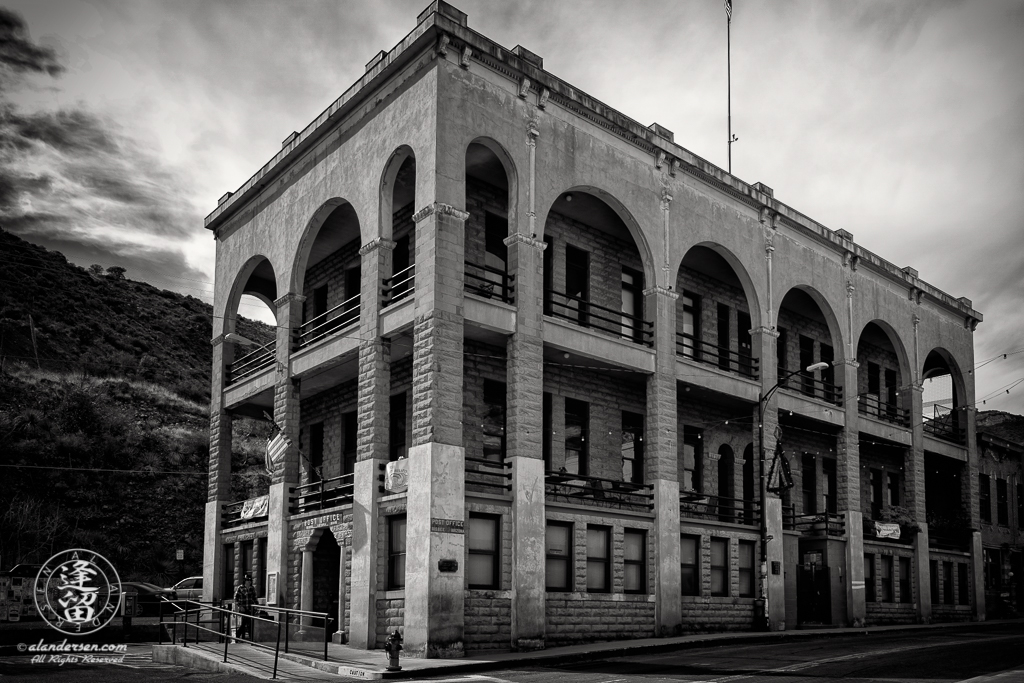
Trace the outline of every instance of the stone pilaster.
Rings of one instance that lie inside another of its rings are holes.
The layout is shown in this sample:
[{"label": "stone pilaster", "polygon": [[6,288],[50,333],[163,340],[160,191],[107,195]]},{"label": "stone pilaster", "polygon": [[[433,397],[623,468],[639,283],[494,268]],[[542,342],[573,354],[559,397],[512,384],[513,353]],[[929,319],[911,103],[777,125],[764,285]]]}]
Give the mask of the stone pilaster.
[{"label": "stone pilaster", "polygon": [[905,474],[906,505],[911,511],[917,523],[921,529],[916,536],[914,544],[918,591],[918,618],[923,623],[930,622],[932,613],[931,594],[931,577],[929,565],[930,558],[928,545],[929,531],[926,519],[925,496],[925,476],[924,435],[922,418],[923,386],[916,381],[909,387],[911,413],[912,435],[912,446],[905,456],[904,470]]},{"label": "stone pilaster", "polygon": [[223,408],[223,393],[225,386],[225,370],[233,355],[233,345],[224,343],[224,339],[221,335],[213,340],[213,360],[211,390],[210,425],[210,447],[208,493],[204,522],[203,599],[207,601],[223,597],[220,578],[223,574],[225,558],[221,538],[221,507],[231,501],[232,416]]},{"label": "stone pilaster", "polygon": [[844,390],[844,426],[837,438],[837,465],[838,509],[845,514],[847,534],[846,553],[846,572],[848,579],[846,583],[847,624],[851,626],[863,626],[866,613],[866,602],[864,573],[863,516],[861,509],[860,490],[862,473],[859,456],[859,417],[857,396],[857,383],[859,363],[853,357],[835,362],[835,375]]},{"label": "stone pilaster", "polygon": [[677,437],[677,392],[675,371],[676,305],[679,294],[661,287],[654,287],[645,291],[645,310],[654,323],[655,372],[649,376],[646,389],[647,415],[645,427],[644,471],[645,482],[653,486],[655,519],[655,607],[656,633],[661,636],[677,635],[682,629],[681,593],[679,491]]},{"label": "stone pilaster", "polygon": [[543,648],[545,636],[545,512],[542,397],[543,392],[542,271],[544,243],[518,232],[505,240],[508,250],[510,272],[516,275],[517,328],[507,342],[508,360],[507,370],[508,402],[507,425],[507,454],[513,467],[512,540],[512,573],[511,644],[514,650],[524,651]]}]

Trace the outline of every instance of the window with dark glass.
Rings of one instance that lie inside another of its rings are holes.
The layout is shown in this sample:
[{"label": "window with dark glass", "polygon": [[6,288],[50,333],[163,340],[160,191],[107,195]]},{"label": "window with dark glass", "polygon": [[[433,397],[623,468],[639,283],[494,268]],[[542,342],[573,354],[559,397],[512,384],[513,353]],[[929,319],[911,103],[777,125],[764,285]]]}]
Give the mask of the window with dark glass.
[{"label": "window with dark glass", "polygon": [[625,593],[633,593],[640,594],[647,593],[646,532],[642,530],[635,530],[625,529],[623,543],[624,563],[623,588]]},{"label": "window with dark glass", "polygon": [[799,339],[799,354],[801,385],[802,393],[809,396],[813,396],[815,394],[813,381],[814,377],[812,373],[807,372],[806,368],[814,363],[814,339],[800,334]]},{"label": "window with dark glass", "polygon": [[611,527],[587,525],[586,538],[587,560],[586,571],[586,588],[588,592],[606,593],[611,591]]},{"label": "window with dark glass", "polygon": [[940,600],[940,587],[938,565],[938,560],[929,560],[929,566],[931,589],[931,600],[932,604],[939,604]]},{"label": "window with dark glass", "polygon": [[982,521],[991,523],[992,519],[991,514],[991,502],[990,479],[988,474],[979,474],[979,496],[980,516]]},{"label": "window with dark glass", "polygon": [[[508,236],[508,223],[507,218],[490,212],[485,212],[485,266],[501,273],[507,272],[507,245],[503,242]],[[494,283],[496,289],[500,288],[503,280],[499,274],[488,271],[487,279]]]},{"label": "window with dark glass", "polygon": [[875,554],[869,553],[864,553],[864,560],[865,599],[868,602],[875,602],[876,598]]},{"label": "window with dark glass", "polygon": [[881,602],[893,602],[893,557],[890,555],[884,555],[880,557],[880,573],[879,577],[880,595]]},{"label": "window with dark glass", "polygon": [[406,434],[407,418],[407,407],[406,392],[390,396],[389,411],[389,460],[394,461],[407,456]]},{"label": "window with dark glass", "polygon": [[248,574],[252,574],[254,570],[253,562],[254,558],[254,543],[252,539],[247,541],[242,541],[240,545],[241,559],[241,567],[243,575]]},{"label": "window with dark glass", "polygon": [[755,542],[751,541],[739,541],[738,550],[738,591],[740,597],[754,597],[754,591]]},{"label": "window with dark glass", "polygon": [[345,303],[343,316],[345,324],[352,322],[358,317],[358,311],[360,303],[359,297],[361,290],[361,266],[357,261],[355,266],[345,271]]},{"label": "window with dark glass", "polygon": [[876,520],[880,518],[883,502],[883,479],[881,470],[873,468],[869,470],[870,477],[871,507],[872,517]]},{"label": "window with dark glass", "polygon": [[806,453],[802,455],[802,494],[803,514],[814,514],[817,512],[816,487],[816,460],[814,456]]},{"label": "window with dark glass", "polygon": [[322,481],[323,477],[324,433],[324,422],[318,422],[309,425],[309,479],[310,483]]},{"label": "window with dark glass", "polygon": [[890,506],[896,506],[900,505],[900,472],[886,472],[888,493],[888,502]]},{"label": "window with dark glass", "polygon": [[467,579],[470,588],[483,589],[500,589],[500,516],[471,513],[469,518]]},{"label": "window with dark glass", "polygon": [[589,279],[589,253],[567,244],[566,251],[566,307],[563,313],[565,317],[576,321],[581,325],[588,325]]},{"label": "window with dark glass", "polygon": [[644,418],[641,414],[622,411],[622,442],[621,446],[622,468],[622,480],[627,482],[640,483],[644,482],[643,460],[644,450],[643,446]]},{"label": "window with dark glass", "polygon": [[696,536],[681,535],[681,594],[687,596],[695,596],[700,594],[700,538]]},{"label": "window with dark glass", "polygon": [[958,581],[958,605],[970,605],[970,600],[969,571],[968,564],[964,563],[958,563],[957,567]]},{"label": "window with dark glass", "polygon": [[552,413],[553,408],[552,401],[552,394],[548,392],[543,392],[542,401],[542,454],[545,465],[545,470],[551,471],[552,467],[552,440],[553,436]]},{"label": "window with dark glass", "polygon": [[884,370],[885,385],[885,401],[887,414],[891,417],[895,416],[897,404],[897,395],[898,391],[896,370],[891,369]]},{"label": "window with dark glass", "polygon": [[712,538],[710,543],[711,557],[710,569],[711,591],[711,596],[729,596],[729,539]]},{"label": "window with dark glass", "polygon": [[776,341],[777,369],[779,379],[782,379],[788,373],[787,350],[787,330],[780,327],[777,329],[778,337]]},{"label": "window with dark glass", "polygon": [[314,288],[312,297],[311,310],[309,318],[310,321],[327,312],[328,308],[328,285],[326,284]]},{"label": "window with dark glass", "polygon": [[483,445],[483,458],[490,461],[503,462],[506,454],[506,384],[498,381],[485,379],[483,395],[484,401],[484,413],[482,429]]},{"label": "window with dark glass", "polygon": [[682,352],[685,357],[696,360],[700,359],[699,347],[700,329],[699,325],[700,319],[700,297],[684,291],[682,295],[683,306],[682,311],[682,331],[683,339]]},{"label": "window with dark glass", "polygon": [[719,449],[719,458],[717,464],[718,496],[718,506],[719,520],[727,522],[735,522],[736,507],[734,500],[734,457],[732,449],[724,443]]},{"label": "window with dark glass", "polygon": [[351,411],[342,414],[343,448],[342,464],[343,470],[342,474],[353,474],[357,458],[358,446],[358,416],[357,411]]},{"label": "window with dark glass", "polygon": [[621,273],[621,285],[622,337],[638,342],[643,341],[642,333],[643,329],[643,276],[640,272],[624,267]]},{"label": "window with dark glass", "polygon": [[1002,563],[1000,550],[995,548],[984,548],[983,553],[984,583],[986,590],[997,591],[1002,589]]},{"label": "window with dark glass", "polygon": [[909,603],[913,602],[912,584],[912,573],[911,558],[903,556],[899,558],[899,579],[900,603]]},{"label": "window with dark glass", "polygon": [[728,370],[730,367],[730,359],[729,355],[730,345],[730,306],[720,303],[717,306],[717,324],[718,346],[718,367]]},{"label": "window with dark glass", "polygon": [[738,348],[740,359],[740,372],[748,376],[752,376],[752,339],[750,334],[751,326],[751,322],[749,313],[742,311],[737,311],[737,326]]},{"label": "window with dark glass", "polygon": [[680,443],[683,458],[682,487],[684,491],[702,491],[701,470],[703,457],[702,446],[702,430],[694,427],[684,426],[682,439]]},{"label": "window with dark glass", "polygon": [[388,579],[387,584],[389,590],[395,590],[404,589],[405,585],[407,520],[405,515],[388,517]]},{"label": "window with dark glass", "polygon": [[584,475],[589,472],[589,403],[575,399],[565,398],[565,468],[568,473]]},{"label": "window with dark glass", "polygon": [[546,587],[548,591],[573,591],[572,579],[573,535],[573,528],[571,523],[556,522],[548,522],[546,528]]},{"label": "window with dark glass", "polygon": [[264,537],[257,540],[257,551],[258,566],[260,570],[256,575],[256,580],[257,596],[265,598],[266,594],[267,555],[268,539]]},{"label": "window with dark glass", "polygon": [[237,584],[234,577],[235,567],[235,548],[232,542],[227,544],[223,544],[222,548],[225,560],[223,563],[222,584],[222,594],[232,596]]},{"label": "window with dark glass", "polygon": [[868,362],[868,392],[873,398],[872,407],[877,408],[878,402],[881,395],[880,366],[872,362]]},{"label": "window with dark glass", "polygon": [[942,563],[943,581],[943,603],[949,605],[954,604],[953,562],[945,561]]},{"label": "window with dark glass", "polygon": [[825,511],[831,514],[837,514],[838,509],[837,488],[837,468],[835,459],[827,458],[823,458],[822,462],[823,476],[823,481],[825,488],[823,496],[825,507]]},{"label": "window with dark glass", "polygon": [[745,523],[752,523],[754,519],[755,485],[753,447],[751,443],[745,448],[743,456],[743,470],[742,475],[743,489],[744,511],[743,515]]},{"label": "window with dark glass", "polygon": [[553,311],[551,293],[553,289],[554,275],[554,246],[553,239],[549,234],[544,237],[545,248],[543,254],[544,314],[551,315]]},{"label": "window with dark glass", "polygon": [[997,524],[1004,526],[1009,526],[1008,511],[1009,507],[1007,479],[996,479],[996,486],[997,508]]},{"label": "window with dark glass", "polygon": [[409,291],[411,283],[407,281],[411,273],[405,272],[411,264],[410,234],[408,233],[396,240],[392,253],[392,282],[391,299],[395,300]]},{"label": "window with dark glass", "polygon": [[821,371],[821,379],[825,385],[825,399],[831,401],[835,399],[835,395],[833,387],[835,383],[835,368],[831,365],[834,361],[834,350],[832,346],[825,343],[820,343],[820,361],[829,363],[830,365]]}]

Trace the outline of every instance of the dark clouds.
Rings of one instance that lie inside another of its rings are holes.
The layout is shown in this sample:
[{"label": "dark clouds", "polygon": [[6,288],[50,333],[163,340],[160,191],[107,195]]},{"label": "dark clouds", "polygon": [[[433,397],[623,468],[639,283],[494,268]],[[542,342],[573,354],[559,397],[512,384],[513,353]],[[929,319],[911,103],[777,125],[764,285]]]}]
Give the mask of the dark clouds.
[{"label": "dark clouds", "polygon": [[34,44],[30,39],[27,26],[21,17],[8,9],[0,6],[0,88],[8,86],[26,74],[36,73],[56,76],[64,71],[64,67],[58,62],[56,54],[52,49]]}]

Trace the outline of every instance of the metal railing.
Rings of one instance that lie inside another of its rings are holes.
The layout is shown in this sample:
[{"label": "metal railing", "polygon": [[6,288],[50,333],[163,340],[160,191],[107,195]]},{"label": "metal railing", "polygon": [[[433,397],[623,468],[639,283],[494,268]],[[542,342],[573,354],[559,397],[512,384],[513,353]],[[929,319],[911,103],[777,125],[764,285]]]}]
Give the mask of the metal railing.
[{"label": "metal railing", "polygon": [[387,306],[397,302],[407,297],[414,291],[415,285],[415,263],[395,273],[391,277],[382,279],[382,295],[383,301],[382,306]]},{"label": "metal railing", "polygon": [[822,399],[826,402],[841,406],[843,402],[843,388],[832,383],[817,379],[812,374],[802,373],[787,378],[788,372],[780,368],[779,373],[779,388],[788,391],[797,392],[809,397]]},{"label": "metal railing", "polygon": [[554,500],[603,507],[612,507],[649,510],[653,508],[653,487],[649,484],[641,484],[558,471],[548,471],[545,475],[545,494]]},{"label": "metal railing", "polygon": [[298,327],[297,334],[297,340],[298,348],[303,348],[337,331],[357,322],[360,316],[360,295],[357,294]]},{"label": "metal railing", "polygon": [[497,298],[506,303],[514,303],[514,276],[501,269],[465,261],[465,291],[487,298]]},{"label": "metal railing", "polygon": [[275,342],[272,341],[252,351],[231,363],[226,367],[225,378],[227,385],[233,384],[259,372],[268,367],[273,365],[275,357]]},{"label": "metal railing", "polygon": [[[323,647],[323,660],[328,661],[328,647],[330,640],[330,623],[334,621],[328,613],[263,605],[258,607],[262,611],[271,611],[284,616],[284,652],[288,655],[290,646],[290,627],[293,615],[297,615],[301,619],[322,619],[324,636]],[[299,621],[300,627],[310,626]],[[276,622],[281,623],[280,615]],[[314,626],[310,628],[318,628]]]},{"label": "metal railing", "polygon": [[858,413],[903,427],[910,427],[910,412],[894,404],[883,402],[876,396],[872,394],[860,394],[858,398]]},{"label": "metal railing", "polygon": [[243,524],[257,522],[263,522],[268,520],[268,514],[254,516],[247,519],[242,519],[242,514],[244,506],[247,500],[230,503],[222,505],[222,527],[226,529],[242,525]]},{"label": "metal railing", "polygon": [[465,479],[466,484],[504,492],[512,489],[511,479],[512,481],[511,462],[503,460],[498,461],[466,456]]},{"label": "metal railing", "polygon": [[801,532],[804,536],[841,536],[845,534],[845,513],[838,513],[826,512],[797,515],[793,506],[783,506],[783,528],[787,530],[793,530]]},{"label": "metal railing", "polygon": [[698,339],[695,335],[684,333],[677,333],[677,355],[731,372],[737,373],[742,376],[755,379],[759,378],[759,359],[713,344]]},{"label": "metal railing", "polygon": [[352,503],[354,484],[354,474],[347,474],[291,488],[291,514],[295,514],[326,509]]},{"label": "metal railing", "polygon": [[971,545],[971,532],[967,529],[962,530],[948,529],[935,530],[929,529],[928,545],[930,549],[942,551],[942,550],[964,552],[969,552]]},{"label": "metal railing", "polygon": [[760,522],[761,507],[758,501],[740,499],[689,491],[685,491],[680,493],[680,517],[687,519],[699,519],[755,526]]},{"label": "metal railing", "polygon": [[954,424],[951,420],[944,418],[931,418],[923,417],[923,428],[925,433],[935,437],[958,445],[966,445],[967,439],[967,433],[966,428],[960,427]]},{"label": "metal railing", "polygon": [[631,314],[599,305],[582,298],[546,289],[545,295],[550,315],[579,325],[603,331],[642,345],[653,346],[653,323]]}]

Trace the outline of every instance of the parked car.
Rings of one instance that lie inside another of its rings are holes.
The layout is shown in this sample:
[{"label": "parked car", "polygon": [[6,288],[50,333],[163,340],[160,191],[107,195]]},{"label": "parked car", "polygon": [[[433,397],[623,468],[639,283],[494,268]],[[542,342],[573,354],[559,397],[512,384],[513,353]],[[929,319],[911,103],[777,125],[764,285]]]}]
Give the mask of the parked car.
[{"label": "parked car", "polygon": [[[160,612],[160,605],[161,601],[174,599],[174,589],[163,588],[154,584],[145,582],[132,582],[121,582],[121,589],[122,593],[134,592],[138,595],[137,602],[141,610],[140,616],[158,616]],[[169,606],[164,606],[164,614],[169,615],[172,610]]]},{"label": "parked car", "polygon": [[191,600],[201,600],[203,592],[203,576],[194,576],[186,578],[174,585],[172,589],[174,598],[180,600],[188,599]]}]

